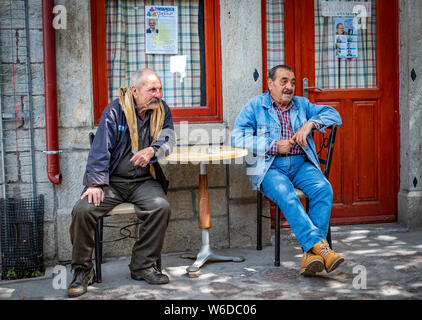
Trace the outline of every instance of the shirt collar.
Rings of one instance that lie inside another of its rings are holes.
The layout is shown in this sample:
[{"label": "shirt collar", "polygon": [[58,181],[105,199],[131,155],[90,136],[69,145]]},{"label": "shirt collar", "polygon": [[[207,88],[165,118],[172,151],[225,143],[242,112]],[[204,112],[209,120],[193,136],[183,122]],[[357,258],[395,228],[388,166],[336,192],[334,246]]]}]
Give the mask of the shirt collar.
[{"label": "shirt collar", "polygon": [[271,95],[270,93],[270,97],[272,105],[274,108],[278,108],[282,110],[284,112],[290,110],[293,106],[293,99],[290,101],[286,108],[281,108],[281,106],[275,101]]}]

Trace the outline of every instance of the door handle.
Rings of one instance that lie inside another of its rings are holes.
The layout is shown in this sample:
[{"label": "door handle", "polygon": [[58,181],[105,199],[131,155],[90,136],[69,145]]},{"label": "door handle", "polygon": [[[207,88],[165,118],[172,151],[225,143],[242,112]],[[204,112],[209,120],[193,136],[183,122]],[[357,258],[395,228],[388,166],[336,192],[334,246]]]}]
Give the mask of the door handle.
[{"label": "door handle", "polygon": [[321,92],[324,90],[318,87],[310,87],[308,86],[309,82],[308,78],[303,78],[303,87],[302,85],[303,91],[303,97],[309,98],[309,89],[314,89],[319,92]]}]

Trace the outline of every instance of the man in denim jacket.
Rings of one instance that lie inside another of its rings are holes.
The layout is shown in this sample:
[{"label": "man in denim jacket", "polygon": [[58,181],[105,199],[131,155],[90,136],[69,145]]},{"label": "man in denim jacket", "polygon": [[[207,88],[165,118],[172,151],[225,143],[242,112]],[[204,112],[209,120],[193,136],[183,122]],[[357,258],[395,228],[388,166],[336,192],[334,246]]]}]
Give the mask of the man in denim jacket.
[{"label": "man in denim jacket", "polygon": [[[331,250],[326,240],[328,229],[333,197],[332,187],[321,171],[314,142],[311,134],[312,130],[319,130],[323,132],[325,128],[334,124],[341,125],[341,119],[339,114],[333,107],[313,104],[307,98],[294,96],[295,90],[295,75],[290,67],[282,65],[277,65],[270,71],[268,79],[269,92],[252,98],[242,109],[235,122],[232,140],[234,146],[246,148],[250,151],[246,159],[247,173],[254,189],[258,189],[279,206],[303,249],[303,255],[300,273],[305,276],[311,276],[325,269],[329,273],[345,260],[341,255]],[[309,211],[307,215],[295,192],[294,187],[301,189],[309,197]]]}]

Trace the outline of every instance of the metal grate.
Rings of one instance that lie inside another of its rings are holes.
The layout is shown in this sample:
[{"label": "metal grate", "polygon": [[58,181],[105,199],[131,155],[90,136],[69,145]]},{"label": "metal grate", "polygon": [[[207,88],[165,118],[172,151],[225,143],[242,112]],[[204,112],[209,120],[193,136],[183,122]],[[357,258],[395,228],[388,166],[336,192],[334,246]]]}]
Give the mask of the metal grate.
[{"label": "metal grate", "polygon": [[44,269],[43,264],[43,229],[44,207],[44,199],[42,195],[35,199],[0,199],[0,232],[1,244],[2,266],[2,280],[6,277],[8,271],[12,269],[16,272],[25,271],[31,273],[37,270],[41,272]]}]

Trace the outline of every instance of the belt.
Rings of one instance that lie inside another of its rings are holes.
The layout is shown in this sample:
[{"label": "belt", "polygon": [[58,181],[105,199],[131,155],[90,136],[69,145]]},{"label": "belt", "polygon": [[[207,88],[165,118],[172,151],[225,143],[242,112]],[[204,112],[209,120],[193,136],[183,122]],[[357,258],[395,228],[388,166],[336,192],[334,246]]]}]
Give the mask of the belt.
[{"label": "belt", "polygon": [[303,153],[299,153],[301,154],[277,154],[277,157],[285,157],[296,156],[303,155]]}]

